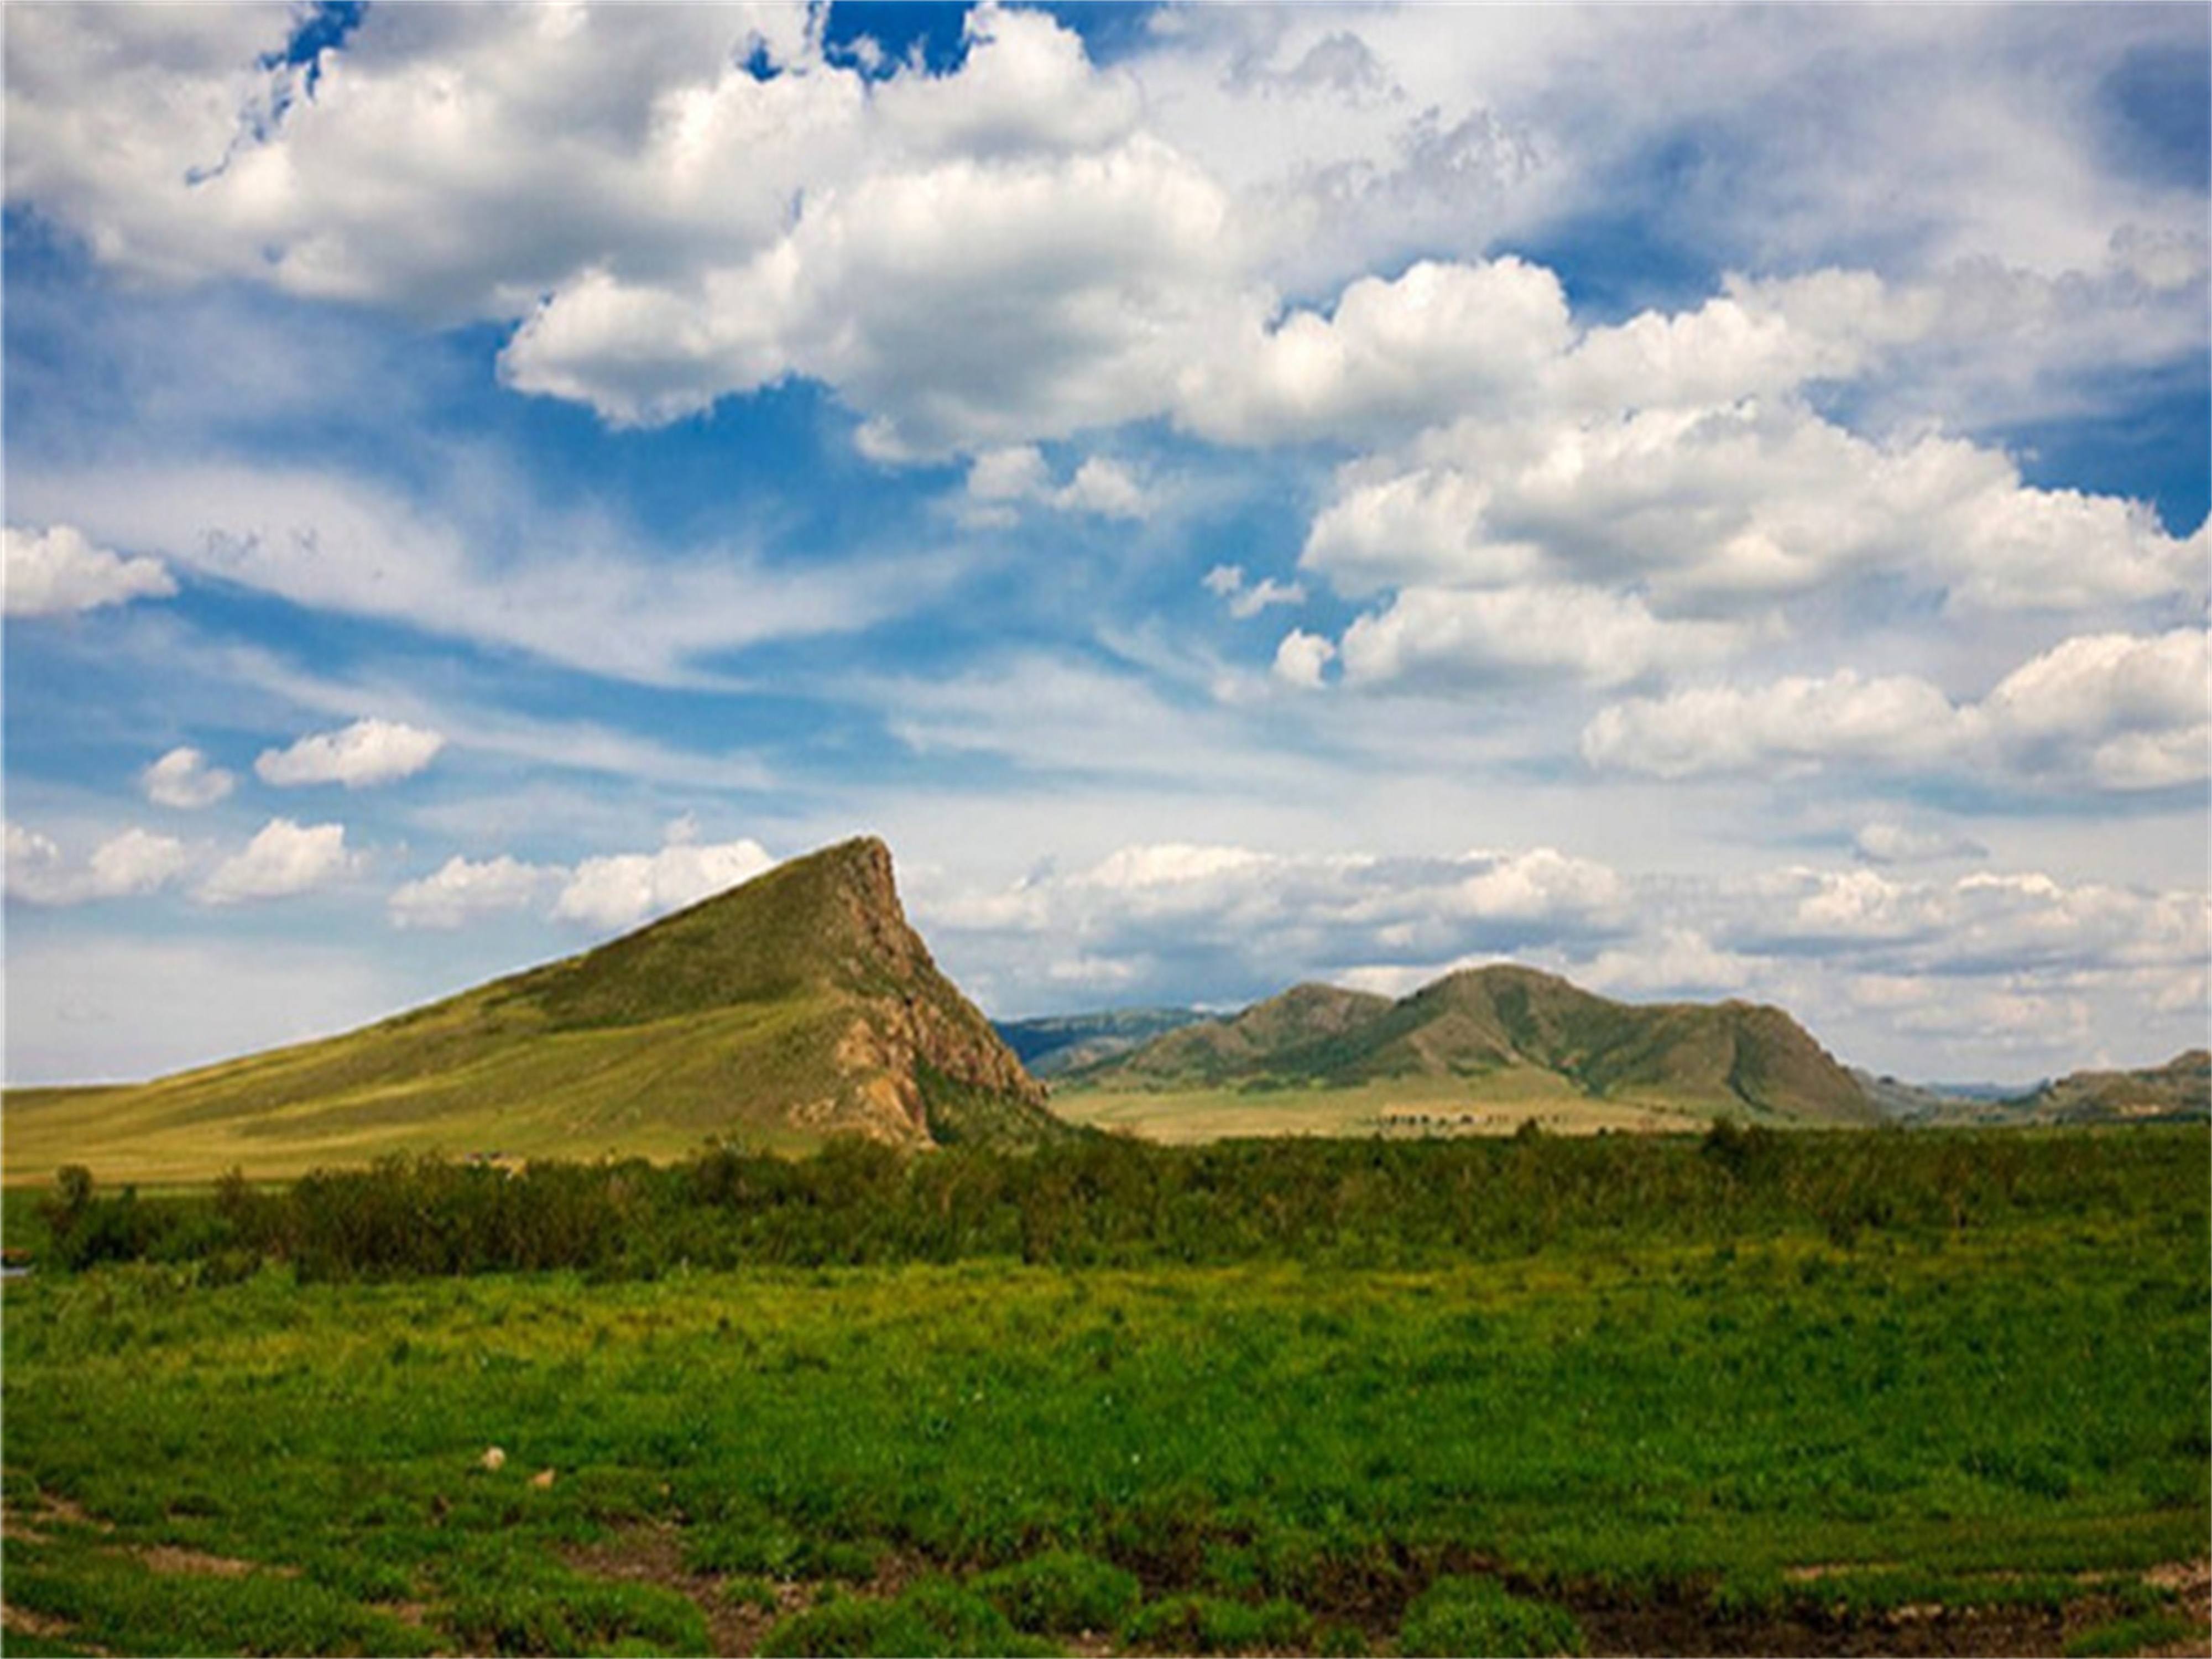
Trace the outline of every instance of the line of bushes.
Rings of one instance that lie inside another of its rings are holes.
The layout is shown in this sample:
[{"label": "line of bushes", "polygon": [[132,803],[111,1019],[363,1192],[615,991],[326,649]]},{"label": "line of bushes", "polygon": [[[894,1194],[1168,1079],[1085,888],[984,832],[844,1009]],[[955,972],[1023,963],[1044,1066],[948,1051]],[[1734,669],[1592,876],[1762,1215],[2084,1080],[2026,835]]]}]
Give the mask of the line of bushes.
[{"label": "line of bushes", "polygon": [[198,1198],[102,1194],[88,1170],[68,1169],[40,1204],[49,1239],[41,1262],[70,1270],[117,1259],[203,1262],[207,1276],[240,1276],[271,1260],[291,1263],[304,1279],[566,1269],[621,1277],[651,1276],[678,1264],[830,1266],[1000,1258],[1067,1266],[1215,1265],[1268,1259],[1383,1267],[1509,1257],[1559,1245],[1730,1243],[1798,1231],[1843,1249],[1884,1234],[1925,1239],[2054,1215],[2149,1214],[2200,1234],[2205,1226],[2207,1133],[2202,1128],[2024,1133],[1778,1133],[1723,1121],[1700,1138],[1518,1136],[1510,1140],[1255,1140],[1171,1148],[1098,1134],[1021,1154],[961,1146],[914,1158],[859,1139],[836,1140],[802,1160],[714,1145],[681,1164],[536,1162],[518,1171],[422,1157],[257,1187],[234,1173]]}]

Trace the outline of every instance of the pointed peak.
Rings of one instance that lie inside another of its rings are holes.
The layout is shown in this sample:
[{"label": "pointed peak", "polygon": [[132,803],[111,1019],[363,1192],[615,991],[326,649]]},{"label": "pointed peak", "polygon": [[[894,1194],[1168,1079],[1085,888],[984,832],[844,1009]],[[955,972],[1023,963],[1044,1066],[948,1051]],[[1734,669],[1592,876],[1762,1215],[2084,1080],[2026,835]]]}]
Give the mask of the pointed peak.
[{"label": "pointed peak", "polygon": [[779,868],[787,881],[805,881],[811,878],[830,881],[848,890],[859,900],[863,908],[886,912],[903,921],[898,896],[893,858],[888,845],[877,836],[857,836],[787,860]]},{"label": "pointed peak", "polygon": [[789,861],[793,864],[818,862],[826,865],[848,866],[890,877],[893,871],[893,858],[889,846],[881,837],[872,835],[861,835],[829,846]]}]

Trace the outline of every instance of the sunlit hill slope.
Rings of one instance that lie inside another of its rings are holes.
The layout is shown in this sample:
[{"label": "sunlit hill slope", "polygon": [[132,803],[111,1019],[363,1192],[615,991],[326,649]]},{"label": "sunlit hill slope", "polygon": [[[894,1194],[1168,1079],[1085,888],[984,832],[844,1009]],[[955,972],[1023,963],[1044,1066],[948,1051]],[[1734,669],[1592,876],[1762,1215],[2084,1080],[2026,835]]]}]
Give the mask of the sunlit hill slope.
[{"label": "sunlit hill slope", "polygon": [[1742,1002],[1634,1006],[1608,1000],[1539,970],[1502,964],[1452,973],[1400,1000],[1324,986],[1303,985],[1231,1018],[1173,1030],[1127,1055],[1067,1074],[1066,1087],[1106,1091],[1356,1090],[1372,1097],[1395,1085],[1418,1085],[1408,1096],[1433,1105],[1462,1093],[1468,1102],[1577,1099],[1705,1115],[1824,1124],[1872,1124],[1880,1115],[1856,1079],[1784,1011]]},{"label": "sunlit hill slope", "polygon": [[1043,1107],[1043,1091],[946,976],[903,916],[885,846],[861,838],[787,863],[755,880],[602,946],[349,1034],[121,1089],[14,1091],[7,1102],[5,1170],[9,1179],[43,1178],[64,1162],[87,1164],[104,1178],[201,1179],[237,1164],[251,1175],[277,1175],[407,1151],[525,1156],[682,1155],[714,1136],[793,1150],[845,1133],[910,1147],[969,1138],[1020,1144],[1065,1132]]}]

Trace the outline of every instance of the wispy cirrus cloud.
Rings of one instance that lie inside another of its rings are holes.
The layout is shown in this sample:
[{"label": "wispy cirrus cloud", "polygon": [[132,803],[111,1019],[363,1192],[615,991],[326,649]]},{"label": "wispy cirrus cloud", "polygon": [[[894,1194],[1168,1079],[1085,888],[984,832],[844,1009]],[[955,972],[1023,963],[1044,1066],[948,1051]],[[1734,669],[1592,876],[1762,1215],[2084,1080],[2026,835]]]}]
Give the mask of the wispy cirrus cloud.
[{"label": "wispy cirrus cloud", "polygon": [[954,586],[963,568],[957,556],[925,554],[893,562],[860,557],[830,566],[773,563],[743,548],[669,553],[637,547],[621,528],[591,518],[544,514],[496,489],[480,498],[465,487],[411,492],[346,472],[222,461],[191,465],[129,463],[87,471],[40,466],[10,482],[18,497],[62,505],[118,544],[156,549],[166,560],[211,580],[271,595],[305,608],[389,622],[432,635],[527,652],[579,671],[658,685],[713,681],[698,659],[768,641],[855,632]]}]

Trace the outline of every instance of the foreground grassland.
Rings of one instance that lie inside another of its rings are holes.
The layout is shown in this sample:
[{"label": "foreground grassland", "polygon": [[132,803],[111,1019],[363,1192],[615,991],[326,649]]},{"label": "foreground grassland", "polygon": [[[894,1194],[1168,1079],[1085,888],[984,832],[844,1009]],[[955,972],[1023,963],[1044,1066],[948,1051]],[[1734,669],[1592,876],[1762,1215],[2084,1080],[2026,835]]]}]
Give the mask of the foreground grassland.
[{"label": "foreground grassland", "polygon": [[[2212,1530],[2212,1289],[2204,1133],[2148,1132],[2120,1137],[1448,1145],[1191,1155],[1119,1149],[997,1170],[996,1201],[1076,1188],[1079,1215],[1046,1240],[1120,1239],[1117,1249],[1017,1250],[984,1225],[921,1262],[923,1234],[861,1252],[872,1266],[698,1268],[665,1254],[686,1233],[662,1215],[653,1254],[576,1272],[377,1279],[374,1257],[296,1260],[166,1236],[174,1260],[40,1273],[6,1285],[5,1586],[10,1652],[1830,1651],[2122,1652],[2205,1640],[2183,1581]],[[824,1259],[838,1230],[774,1231],[761,1215],[836,1208],[958,1212],[983,1187],[951,1158],[907,1169],[860,1158],[801,1168],[773,1200],[727,1159],[682,1189],[768,1246]],[[1316,1248],[1230,1223],[1273,1189],[1356,1209],[1361,1171],[1547,1206],[1550,1224]],[[1832,1207],[1855,1190],[1825,1160],[1901,1189],[1915,1161],[1962,1160],[1959,1205]],[[1706,1217],[1578,1209],[1592,1182],[1716,1194]],[[1135,1170],[1155,1181],[1152,1231],[1079,1218],[1113,1174],[1136,1205]],[[1176,1218],[1206,1190],[1230,1194],[1187,1239]],[[444,1189],[398,1169],[388,1177],[434,1212]]]}]

